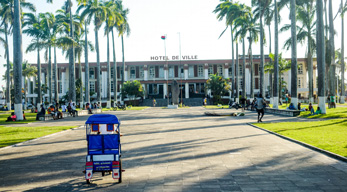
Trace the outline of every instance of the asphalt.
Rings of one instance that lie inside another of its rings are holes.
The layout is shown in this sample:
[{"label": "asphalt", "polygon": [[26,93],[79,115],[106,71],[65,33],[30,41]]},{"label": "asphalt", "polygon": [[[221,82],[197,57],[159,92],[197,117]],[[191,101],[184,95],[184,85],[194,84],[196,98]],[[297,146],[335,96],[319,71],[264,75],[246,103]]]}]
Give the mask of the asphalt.
[{"label": "asphalt", "polygon": [[[121,139],[123,168],[123,181],[120,185],[108,175],[102,177],[100,173],[95,173],[92,184],[86,184],[83,172],[85,164],[86,147],[85,132],[83,125],[87,117],[68,118],[64,120],[41,122],[18,126],[76,125],[76,129],[62,132],[4,149],[0,149],[0,191],[137,191],[244,191],[347,191],[347,163],[335,159],[328,156],[249,125],[247,123],[256,122],[256,114],[248,111],[244,117],[218,116],[205,116],[204,111],[215,112],[224,114],[237,111],[228,109],[214,110],[208,110],[201,107],[192,107],[179,110],[155,108],[151,108],[140,111],[123,111],[109,112],[118,116],[121,121],[121,131],[123,135]],[[277,116],[266,114],[263,122],[275,122],[308,121],[300,118]]]}]

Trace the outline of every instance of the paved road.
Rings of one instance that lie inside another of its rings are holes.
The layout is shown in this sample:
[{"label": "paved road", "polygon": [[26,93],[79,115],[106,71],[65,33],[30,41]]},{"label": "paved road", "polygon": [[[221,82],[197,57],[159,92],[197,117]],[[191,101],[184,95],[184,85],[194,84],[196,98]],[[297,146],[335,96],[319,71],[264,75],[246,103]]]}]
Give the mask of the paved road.
[{"label": "paved road", "polygon": [[[141,111],[130,111],[110,112],[118,115],[122,122],[121,130],[124,135],[121,139],[123,151],[123,165],[125,169],[123,183],[118,185],[110,176],[101,177],[101,174],[95,174],[93,185],[86,184],[82,172],[84,168],[86,151],[85,130],[80,128],[64,132],[13,147],[0,150],[0,191],[137,191],[257,191],[347,191],[347,164],[336,160],[248,125],[246,123],[256,121],[255,113],[249,112],[243,117],[217,116],[203,116],[206,109],[199,107],[175,110],[152,108]],[[305,121],[305,119],[266,115],[264,121],[278,122],[289,121]],[[65,122],[61,121],[55,121],[47,122],[52,124],[69,123],[82,126],[87,117],[79,117]],[[231,111],[227,110],[213,110],[222,113]],[[34,123],[29,126],[38,126],[43,123]]]}]

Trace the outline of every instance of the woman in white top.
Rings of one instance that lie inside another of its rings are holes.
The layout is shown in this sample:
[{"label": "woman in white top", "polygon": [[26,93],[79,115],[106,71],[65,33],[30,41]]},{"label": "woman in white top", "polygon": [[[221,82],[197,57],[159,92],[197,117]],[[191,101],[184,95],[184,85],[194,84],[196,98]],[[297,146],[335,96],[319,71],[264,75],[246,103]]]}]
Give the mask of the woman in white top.
[{"label": "woman in white top", "polygon": [[[263,98],[261,93],[260,92],[259,96],[256,101],[256,107],[258,114],[258,123],[263,121],[262,120],[262,119],[264,115],[264,106],[265,102]],[[261,113],[261,117],[260,115]]]}]

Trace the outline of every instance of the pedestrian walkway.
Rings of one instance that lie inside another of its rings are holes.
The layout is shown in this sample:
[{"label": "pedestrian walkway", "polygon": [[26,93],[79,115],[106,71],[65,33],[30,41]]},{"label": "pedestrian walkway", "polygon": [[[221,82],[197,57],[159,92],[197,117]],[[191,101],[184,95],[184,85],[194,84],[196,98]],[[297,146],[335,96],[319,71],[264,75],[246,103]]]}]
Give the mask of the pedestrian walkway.
[{"label": "pedestrian walkway", "polygon": [[[257,120],[256,113],[247,111],[245,116],[241,117],[221,116],[204,116],[204,111],[227,112],[237,112],[229,109],[208,110],[201,107],[192,107],[177,110],[156,108],[150,108],[140,111],[123,111],[109,112],[117,115],[121,121],[121,131],[124,136],[121,138],[124,173],[123,183],[118,184],[108,175],[102,178],[101,173],[96,173],[91,185],[86,184],[83,173],[85,162],[86,149],[85,132],[83,128],[67,131],[0,151],[0,191],[138,191],[246,191],[264,191],[268,190],[287,191],[347,191],[347,164],[248,125]],[[294,117],[285,117],[266,114],[263,120],[269,122],[301,121],[306,120]],[[80,125],[86,120],[79,116],[73,123]]]}]

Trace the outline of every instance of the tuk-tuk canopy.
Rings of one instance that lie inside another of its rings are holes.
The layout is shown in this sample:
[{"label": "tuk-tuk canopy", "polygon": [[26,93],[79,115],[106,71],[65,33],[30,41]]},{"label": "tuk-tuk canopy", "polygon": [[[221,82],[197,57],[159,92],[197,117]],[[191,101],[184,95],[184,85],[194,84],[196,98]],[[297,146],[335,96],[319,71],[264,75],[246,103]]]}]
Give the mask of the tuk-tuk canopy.
[{"label": "tuk-tuk canopy", "polygon": [[120,123],[117,117],[115,116],[117,115],[105,114],[95,114],[91,116],[90,116],[86,122],[86,124],[120,124]]}]

